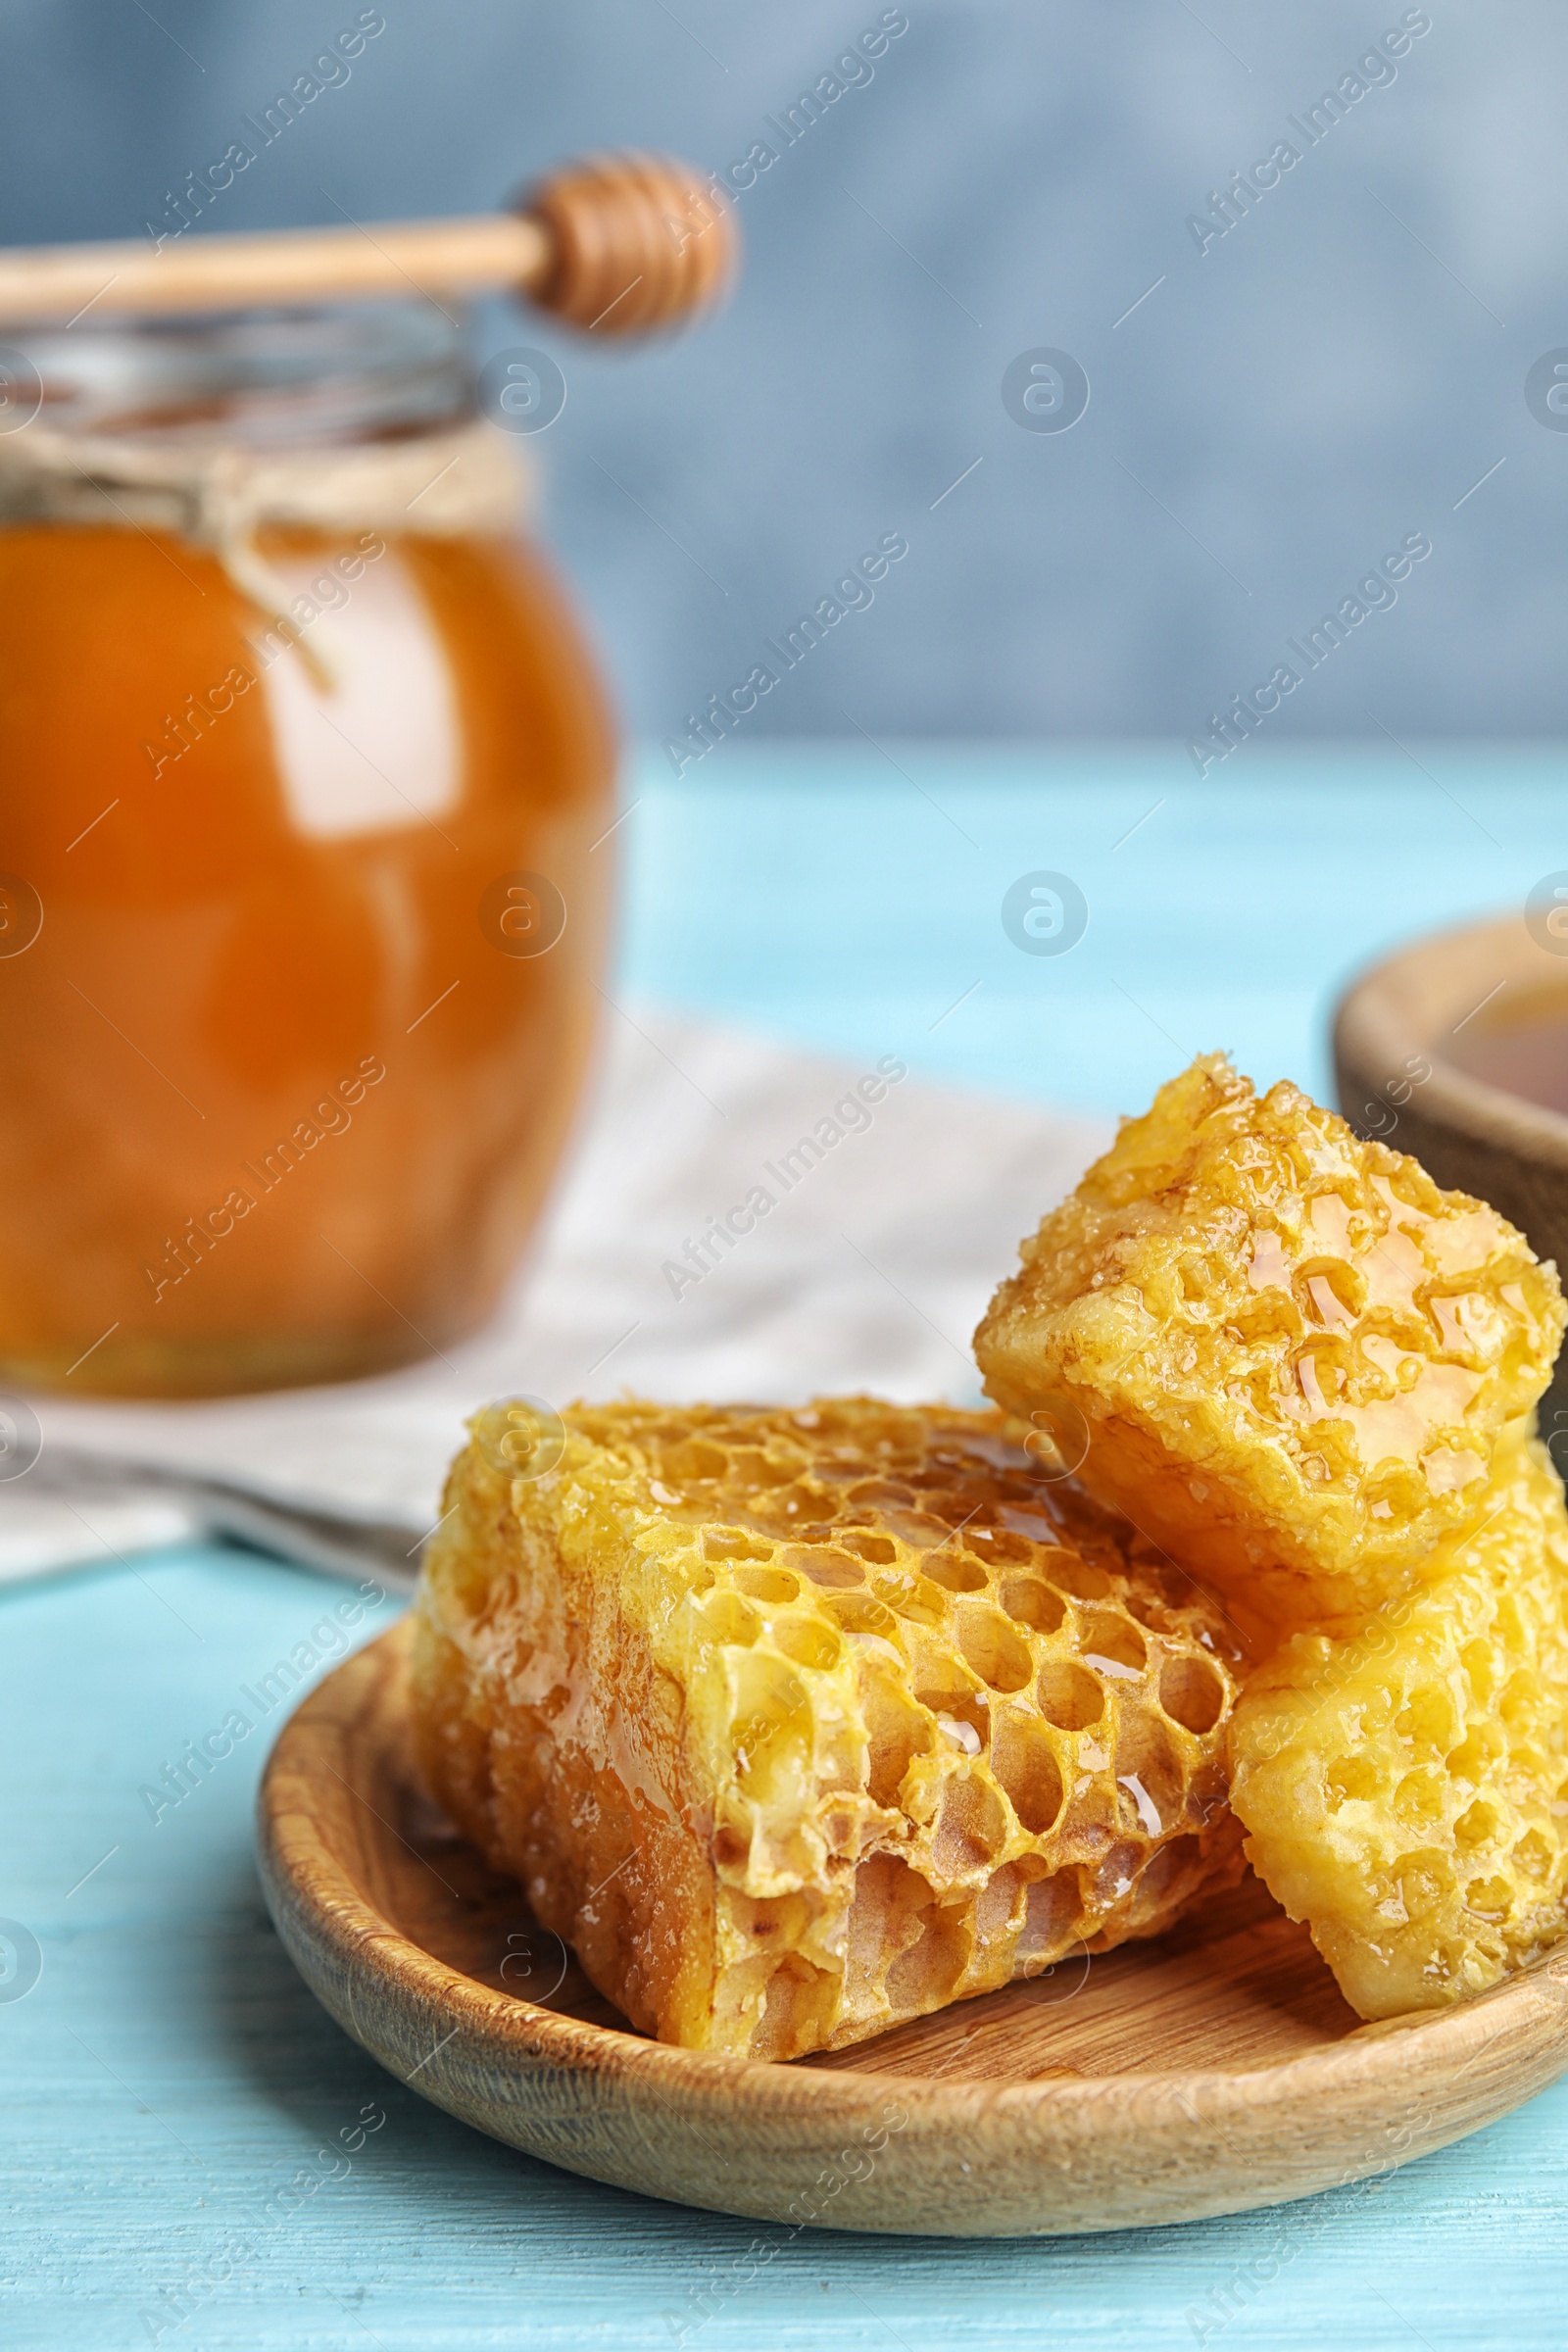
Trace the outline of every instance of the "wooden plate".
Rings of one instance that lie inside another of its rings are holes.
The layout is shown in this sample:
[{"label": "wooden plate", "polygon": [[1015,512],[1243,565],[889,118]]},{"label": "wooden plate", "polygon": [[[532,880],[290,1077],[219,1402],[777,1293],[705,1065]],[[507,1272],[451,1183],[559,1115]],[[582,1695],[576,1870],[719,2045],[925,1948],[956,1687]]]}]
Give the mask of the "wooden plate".
[{"label": "wooden plate", "polygon": [[1080,2232],[1176,2222],[1280,2202],[1389,2169],[1496,2120],[1568,2067],[1568,1946],[1556,1974],[1542,1966],[1458,2008],[1381,2026],[1359,2027],[1307,1939],[1253,1882],[1158,1941],[1074,1962],[848,2050],[780,2066],[689,2052],[638,2036],[587,1984],[558,1939],[533,1924],[516,1884],[497,1877],[423,1796],[413,1770],[406,1712],[407,1619],[326,1677],[279,1735],[260,1795],[260,1853],[268,1898],[283,1943],[327,2010],[389,2071],[466,2123],[567,2170],[662,2198],[776,2224],[950,2235]]}]

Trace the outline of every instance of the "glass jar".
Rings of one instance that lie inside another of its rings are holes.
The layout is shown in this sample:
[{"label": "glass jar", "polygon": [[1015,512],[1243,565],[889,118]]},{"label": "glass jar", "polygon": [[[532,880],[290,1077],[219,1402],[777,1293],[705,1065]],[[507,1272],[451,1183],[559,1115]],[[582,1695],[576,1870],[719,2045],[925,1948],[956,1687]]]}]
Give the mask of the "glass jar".
[{"label": "glass jar", "polygon": [[432,309],[409,307],[34,335],[10,358],[0,449],[0,1370],[7,1383],[143,1396],[212,1394],[367,1375],[454,1342],[489,1315],[535,1221],[572,1115],[592,1030],[609,895],[613,754],[603,695],[560,590],[511,527],[515,445],[475,421],[456,329]]}]

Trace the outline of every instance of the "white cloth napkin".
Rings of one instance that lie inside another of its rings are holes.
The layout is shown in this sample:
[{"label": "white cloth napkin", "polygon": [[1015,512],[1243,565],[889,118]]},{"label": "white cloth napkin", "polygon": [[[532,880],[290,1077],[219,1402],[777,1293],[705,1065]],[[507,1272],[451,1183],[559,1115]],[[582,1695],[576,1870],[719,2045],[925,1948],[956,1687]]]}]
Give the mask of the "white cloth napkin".
[{"label": "white cloth napkin", "polygon": [[[405,1530],[412,1548],[437,1517],[442,1477],[472,1408],[499,1396],[529,1394],[555,1405],[630,1391],[670,1398],[777,1400],[863,1388],[903,1400],[979,1401],[968,1339],[993,1286],[1013,1265],[1017,1243],[1108,1139],[1104,1124],[920,1082],[891,1054],[855,1066],[801,1054],[717,1026],[642,1011],[612,1015],[587,1113],[539,1242],[494,1323],[470,1341],[390,1375],[353,1384],[189,1404],[125,1404],[32,1396],[44,1439],[38,1471],[0,1486],[0,1581],[169,1544],[215,1523],[199,1502],[118,1489],[102,1470],[74,1482],[61,1466],[80,1453],[226,1482],[281,1506]],[[726,1217],[731,1239],[715,1239],[710,1220]]]}]

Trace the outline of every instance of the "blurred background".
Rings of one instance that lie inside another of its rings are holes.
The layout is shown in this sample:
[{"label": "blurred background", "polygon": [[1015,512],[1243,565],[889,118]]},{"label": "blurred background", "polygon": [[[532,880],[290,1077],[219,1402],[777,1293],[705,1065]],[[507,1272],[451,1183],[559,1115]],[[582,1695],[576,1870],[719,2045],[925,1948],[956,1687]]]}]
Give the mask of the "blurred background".
[{"label": "blurred background", "polygon": [[[906,7],[748,0],[581,0],[568,11],[517,0],[389,0],[380,30],[222,192],[204,199],[197,226],[226,229],[485,210],[563,154],[624,143],[691,156],[736,184],[748,257],[737,301],[710,329],[662,350],[603,354],[498,304],[475,318],[476,357],[526,344],[554,355],[566,380],[564,410],[535,440],[544,529],[574,581],[635,735],[679,744],[707,696],[729,687],[885,533],[906,537],[910,554],[756,710],[746,735],[1192,739],[1414,533],[1433,551],[1268,720],[1268,738],[1551,737],[1560,729],[1561,538],[1568,418],[1525,398],[1531,366],[1568,340],[1556,233],[1568,170],[1559,124],[1568,19],[1539,0],[1495,16],[1324,0],[1311,11],[1269,11],[1249,0],[1126,0],[1112,13],[1041,0],[908,0]],[[245,13],[206,0],[18,0],[8,12],[0,197],[15,241],[167,233],[181,193],[361,11],[284,0]],[[1053,378],[1031,414],[1003,398],[1009,365],[1040,350],[1068,355],[1089,383],[1077,421]],[[886,47],[837,71],[860,33],[883,27]],[[1243,171],[1252,193],[1212,210]]]},{"label": "blurred background", "polygon": [[[524,720],[466,728],[473,801],[317,830],[293,822],[286,735],[248,711],[149,776],[133,710],[210,690],[206,623],[132,531],[107,530],[112,608],[61,568],[14,572],[0,681],[0,1708],[9,1737],[0,1894],[43,1971],[0,1978],[16,2097],[19,2327],[48,2352],[141,2342],[247,2213],[387,2080],[315,2010],[269,1930],[247,1855],[263,1737],[163,1826],[147,1785],[255,1684],[320,1617],[319,1582],[214,1535],[406,1586],[468,1408],[510,1395],[549,1416],[575,1396],[799,1396],[833,1388],[978,1400],[967,1335],[1024,1233],[1129,1113],[1199,1051],[1333,1100],[1332,1007],[1356,969],[1427,931],[1568,903],[1562,704],[1568,323],[1562,277],[1568,11],[1263,0],[10,0],[0,24],[0,216],[5,243],[183,236],[487,212],[581,152],[660,148],[722,174],[746,251],[732,304],[686,337],[602,348],[519,305],[476,305],[471,355],[493,419],[509,380],[555,387],[526,422],[537,517],[621,713],[618,813],[595,740],[564,724],[571,680],[514,642],[465,672]],[[277,2346],[663,2343],[732,2246],[721,2221],[634,2207],[469,2135],[408,2093],[352,2183],[266,2241],[176,2340]],[[1302,2222],[1284,2328],[1292,2343],[1464,2340],[1460,2215],[1485,2217],[1475,2289],[1560,2331],[1560,2153],[1520,2122],[1393,2179],[1376,2214],[1349,2188]],[[735,2323],[758,2344],[805,2340],[834,2271],[833,2340],[1037,2344],[1042,2298],[1089,2342],[1176,2343],[1243,2244],[1225,2221],[1104,2256],[1103,2240],[905,2261],[879,2283],[853,2236],[784,2255]],[[593,1027],[598,1058],[551,1209],[489,1322],[456,1311],[496,1198]],[[318,677],[333,774],[423,757],[401,673],[368,665],[372,756]],[[543,882],[571,916],[553,956],[496,937],[489,894]],[[1430,1098],[1401,1064],[1366,1072],[1381,1133],[1403,1145]],[[700,1244],[767,1172],[781,1197],[732,1255]],[[737,726],[703,742],[703,713],[765,660],[781,674]],[[368,1335],[381,1352],[333,1389],[307,1348]],[[254,614],[207,552],[205,579],[238,650]],[[355,609],[376,653],[380,584],[426,560],[416,531]],[[234,1385],[224,1348],[270,1396],[125,1402]],[[878,1070],[875,1128],[829,1115]],[[1453,1036],[1506,985],[1486,971]],[[1544,1424],[1568,1461],[1568,1390]]]}]

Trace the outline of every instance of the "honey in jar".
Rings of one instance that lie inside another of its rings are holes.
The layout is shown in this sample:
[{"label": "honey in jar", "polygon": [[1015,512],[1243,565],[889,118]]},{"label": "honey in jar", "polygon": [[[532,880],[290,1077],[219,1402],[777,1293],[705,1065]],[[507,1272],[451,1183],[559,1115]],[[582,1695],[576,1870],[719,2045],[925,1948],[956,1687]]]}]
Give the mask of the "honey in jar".
[{"label": "honey in jar", "polygon": [[147,1396],[216,1393],[366,1375],[450,1344],[489,1315],[537,1217],[571,1117],[592,1031],[610,883],[613,746],[600,686],[555,579],[515,531],[516,445],[475,418],[455,330],[432,309],[411,306],[24,337],[13,387],[36,368],[36,413],[13,397],[0,434],[0,1375],[7,1383]]}]

